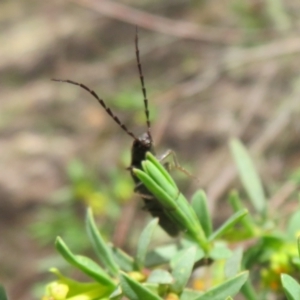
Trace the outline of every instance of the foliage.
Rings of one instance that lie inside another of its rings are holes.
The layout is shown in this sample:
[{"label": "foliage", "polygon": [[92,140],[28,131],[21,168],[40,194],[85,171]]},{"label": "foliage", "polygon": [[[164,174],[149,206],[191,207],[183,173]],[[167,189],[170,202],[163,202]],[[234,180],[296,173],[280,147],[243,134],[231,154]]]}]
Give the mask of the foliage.
[{"label": "foliage", "polygon": [[0,299],[3,300],[7,300],[7,296],[3,286],[1,284],[0,287]]},{"label": "foliage", "polygon": [[[238,255],[230,250],[225,242],[219,239],[231,230],[246,216],[247,212],[244,208],[236,212],[221,226],[214,231],[212,227],[212,221],[207,208],[207,202],[204,192],[200,191],[195,194],[191,205],[179,191],[175,183],[168,173],[152,154],[148,153],[142,170],[135,169],[134,172],[157,198],[168,217],[182,229],[183,235],[178,245],[174,244],[159,247],[149,251],[148,250],[154,231],[158,224],[158,219],[153,219],[143,230],[138,241],[136,254],[132,256],[127,255],[121,250],[106,242],[98,230],[94,221],[91,208],[87,211],[86,228],[94,250],[101,264],[98,264],[87,257],[74,254],[60,237],[56,239],[56,248],[67,262],[87,275],[93,281],[84,284],[65,277],[56,268],[51,271],[58,276],[58,280],[49,284],[46,289],[46,293],[43,299],[96,299],[120,299],[124,295],[130,299],[223,299],[236,295],[247,279],[249,272],[240,270],[242,255]],[[216,275],[208,280],[206,276],[193,279],[194,286],[202,284],[202,289],[192,289],[188,288],[192,272],[198,266],[202,266]],[[215,262],[209,265],[211,261]],[[226,265],[230,264],[230,268]]]},{"label": "foliage", "polygon": [[[300,290],[300,285],[294,278],[287,274],[283,273],[282,275],[281,273],[281,281],[284,291],[285,294],[288,300],[295,300],[299,298]],[[297,276],[299,279],[300,263],[300,259],[298,258],[295,263],[296,263],[297,267]],[[298,238],[298,254],[300,258],[300,238]]]},{"label": "foliage", "polygon": [[[56,241],[56,248],[69,264],[79,269],[93,280],[89,283],[75,282],[61,275],[57,269],[51,269],[58,276],[58,280],[48,285],[44,299],[115,299],[120,299],[124,295],[129,299],[229,299],[241,291],[246,299],[264,299],[270,293],[285,294],[292,299],[299,287],[291,276],[297,276],[299,261],[294,241],[300,228],[300,209],[290,217],[285,230],[279,230],[276,220],[270,217],[270,206],[255,167],[245,147],[237,140],[231,140],[230,147],[243,185],[254,210],[253,215],[249,215],[238,193],[233,190],[227,199],[235,212],[219,228],[215,229],[208,209],[206,196],[203,190],[196,192],[190,203],[180,192],[170,175],[152,154],[148,153],[147,158],[142,164],[142,169],[134,169],[136,175],[158,200],[167,217],[183,231],[179,243],[161,246],[149,251],[148,250],[158,219],[154,219],[145,227],[140,236],[135,256],[130,256],[105,241],[97,229],[92,214],[92,210],[88,210],[86,226],[89,238],[100,262],[100,266],[87,257],[74,255],[60,237]],[[204,269],[204,275],[194,275],[191,280],[191,275],[197,267]],[[231,242],[249,246],[232,250]],[[248,272],[242,270],[251,270],[249,279]]]},{"label": "foliage", "polygon": [[[272,203],[267,201],[261,182],[253,163],[246,149],[239,140],[232,140],[230,144],[240,177],[252,205],[255,210],[252,216],[246,216],[243,221],[243,228],[235,233],[234,237],[243,240],[245,236],[255,240],[253,244],[245,250],[243,260],[243,266],[247,269],[252,270],[250,280],[243,289],[246,299],[264,299],[271,293],[282,294],[283,290],[280,280],[281,273],[288,273],[296,276],[299,262],[296,245],[295,241],[300,231],[300,208],[293,212],[286,221],[285,228],[280,229],[279,225],[279,221],[280,214],[275,217],[272,208]],[[239,209],[242,205],[241,201],[237,194],[232,192],[230,202],[234,209]],[[259,292],[255,293],[251,282],[255,280],[255,284],[260,286]]]},{"label": "foliage", "polygon": [[[254,210],[253,215],[249,214],[237,191],[232,191],[227,199],[235,212],[218,228],[213,228],[213,222],[209,212],[205,192],[200,190],[195,193],[190,203],[180,192],[170,175],[151,153],[147,153],[146,159],[142,164],[142,169],[132,170],[159,202],[167,217],[182,230],[182,235],[176,243],[156,247],[149,251],[149,246],[159,219],[153,219],[141,232],[135,255],[131,256],[107,242],[98,230],[93,217],[92,208],[88,209],[86,220],[86,228],[90,242],[99,260],[99,264],[88,257],[74,254],[61,237],[57,237],[55,245],[57,250],[65,260],[90,278],[90,282],[84,283],[66,277],[58,270],[52,267],[51,272],[57,276],[57,280],[47,285],[43,300],[54,299],[90,299],[120,299],[125,296],[129,299],[211,299],[222,300],[231,299],[240,291],[246,299],[266,299],[269,294],[285,295],[289,300],[298,298],[300,286],[294,278],[299,278],[300,254],[300,240],[297,247],[295,241],[300,229],[300,209],[296,210],[289,218],[284,229],[280,229],[277,221],[271,214],[271,204],[267,199],[259,177],[246,148],[237,140],[231,140],[230,147],[243,185]],[[203,273],[193,272],[202,267]],[[247,269],[251,272],[249,278]]]}]

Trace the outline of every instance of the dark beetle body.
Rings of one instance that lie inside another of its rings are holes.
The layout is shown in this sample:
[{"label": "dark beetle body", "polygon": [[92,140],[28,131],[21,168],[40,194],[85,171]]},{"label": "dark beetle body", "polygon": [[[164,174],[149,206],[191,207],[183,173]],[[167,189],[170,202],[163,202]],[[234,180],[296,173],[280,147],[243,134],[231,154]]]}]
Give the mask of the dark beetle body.
[{"label": "dark beetle body", "polygon": [[142,161],[146,159],[146,152],[150,152],[155,155],[152,138],[149,132],[145,132],[147,133],[142,134],[139,138],[133,141],[131,152],[131,163],[130,167],[134,167],[140,169],[141,169],[141,165]]},{"label": "dark beetle body", "polygon": [[142,88],[147,126],[148,130],[138,138],[120,121],[118,117],[114,115],[110,108],[106,106],[104,100],[100,98],[93,90],[89,89],[86,85],[69,80],[52,79],[55,81],[64,82],[79,86],[87,91],[92,95],[119,126],[129,135],[134,139],[131,151],[131,164],[129,168],[132,177],[135,183],[135,191],[140,195],[144,202],[145,206],[144,208],[150,212],[153,217],[159,217],[159,224],[170,236],[177,236],[180,230],[172,221],[165,212],[165,208],[160,203],[154,196],[142,183],[135,175],[132,171],[133,168],[142,169],[142,161],[146,159],[146,153],[150,152],[155,155],[154,151],[152,137],[150,131],[150,125],[148,103],[142,70],[139,56],[138,41],[138,37],[136,32],[135,44],[136,48],[136,56],[140,79]]},{"label": "dark beetle body", "polygon": [[[150,212],[150,213],[154,218],[157,217],[159,218],[159,225],[171,236],[177,236],[180,230],[169,218],[165,211],[166,208],[162,207],[160,203],[153,195],[141,182],[135,175],[131,170],[131,175],[136,185],[135,192],[139,193],[145,204],[144,209]],[[151,135],[147,132],[146,132],[136,140],[133,143],[131,151],[131,162],[130,169],[134,168],[141,169],[142,167],[141,165],[142,161],[146,159],[146,153],[151,152],[154,156],[155,154]]]}]

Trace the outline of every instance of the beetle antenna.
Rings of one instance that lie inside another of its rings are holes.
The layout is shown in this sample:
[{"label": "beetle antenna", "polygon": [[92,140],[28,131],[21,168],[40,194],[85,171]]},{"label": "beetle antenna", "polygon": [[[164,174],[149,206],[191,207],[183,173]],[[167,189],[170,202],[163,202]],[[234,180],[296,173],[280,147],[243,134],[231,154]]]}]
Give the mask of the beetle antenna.
[{"label": "beetle antenna", "polygon": [[64,82],[75,85],[79,86],[88,92],[94,97],[115,122],[129,135],[135,139],[133,140],[138,140],[134,134],[124,125],[116,115],[114,115],[110,108],[105,104],[104,100],[99,97],[96,93],[96,92],[92,90],[85,85],[84,84],[69,80],[53,79],[51,80],[53,81],[60,82]]}]

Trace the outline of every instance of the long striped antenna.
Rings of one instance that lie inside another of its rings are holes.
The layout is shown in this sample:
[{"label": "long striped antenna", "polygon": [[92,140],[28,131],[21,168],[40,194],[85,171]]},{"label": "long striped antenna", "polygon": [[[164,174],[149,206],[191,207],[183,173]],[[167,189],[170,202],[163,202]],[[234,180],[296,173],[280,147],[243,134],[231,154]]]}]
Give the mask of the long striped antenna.
[{"label": "long striped antenna", "polygon": [[143,95],[145,112],[147,125],[147,130],[150,137],[151,138],[150,130],[151,128],[150,120],[149,116],[149,112],[148,103],[147,94],[144,82],[144,78],[141,65],[139,52],[138,41],[138,27],[136,26],[135,44],[135,48],[137,64],[141,83],[142,91]]},{"label": "long striped antenna", "polygon": [[92,90],[85,85],[81,83],[75,82],[70,80],[52,79],[52,81],[60,82],[64,82],[75,85],[79,86],[91,94],[99,103],[104,109],[121,128],[129,135],[135,139],[133,140],[138,140],[134,134],[124,125],[116,115],[114,115],[110,108],[105,104],[104,100],[101,99],[96,93],[96,92]]}]

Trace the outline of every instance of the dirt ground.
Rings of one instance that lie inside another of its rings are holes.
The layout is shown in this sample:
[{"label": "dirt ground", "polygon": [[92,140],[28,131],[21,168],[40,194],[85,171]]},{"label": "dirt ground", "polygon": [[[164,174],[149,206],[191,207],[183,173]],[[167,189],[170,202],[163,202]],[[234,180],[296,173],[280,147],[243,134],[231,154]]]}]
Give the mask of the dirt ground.
[{"label": "dirt ground", "polygon": [[[24,300],[32,299],[32,287],[46,276],[40,270],[40,261],[55,251],[53,246],[42,247],[30,234],[28,227],[42,208],[48,205],[52,194],[68,184],[66,168],[74,158],[80,158],[88,169],[96,170],[104,176],[113,167],[118,167],[118,158],[130,149],[132,141],[110,118],[94,99],[79,87],[53,82],[51,78],[71,79],[83,83],[97,91],[126,125],[138,136],[146,129],[144,117],[142,96],[135,58],[134,42],[135,26],[139,26],[139,40],[141,60],[148,94],[153,136],[158,154],[172,148],[181,162],[200,180],[189,180],[184,189],[188,195],[200,187],[207,192],[210,208],[217,220],[224,217],[216,212],[216,208],[224,203],[225,196],[231,187],[240,187],[227,143],[233,137],[239,137],[251,152],[264,183],[268,195],[276,208],[293,197],[297,189],[287,178],[300,166],[300,44],[299,29],[300,3],[292,0],[279,2],[283,7],[272,7],[271,1],[245,1],[244,6],[233,0],[223,1],[114,1],[104,0],[30,1],[1,1],[0,6],[0,73],[1,79],[0,118],[0,280],[7,288],[12,299]],[[126,171],[119,167],[126,177]]]}]

